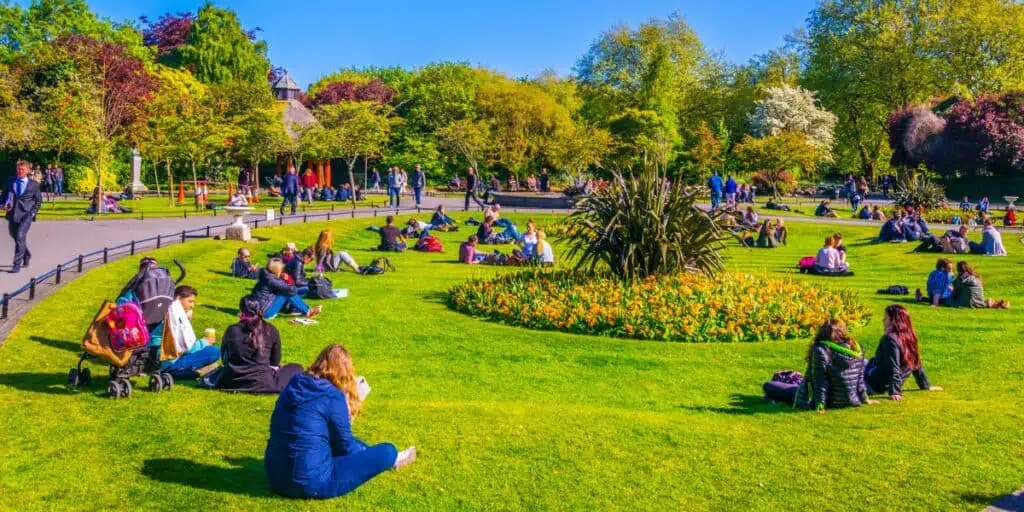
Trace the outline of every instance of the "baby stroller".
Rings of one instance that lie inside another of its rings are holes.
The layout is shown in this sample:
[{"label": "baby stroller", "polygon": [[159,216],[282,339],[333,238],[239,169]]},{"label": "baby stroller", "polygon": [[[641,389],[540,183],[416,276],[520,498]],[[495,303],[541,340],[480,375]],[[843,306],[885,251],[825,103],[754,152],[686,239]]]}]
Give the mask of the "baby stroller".
[{"label": "baby stroller", "polygon": [[[174,344],[165,327],[166,310],[173,299],[174,286],[185,278],[185,269],[179,261],[174,261],[181,271],[181,275],[177,281],[172,281],[166,268],[156,266],[156,261],[150,258],[144,258],[139,272],[124,289],[117,304],[105,300],[82,340],[83,353],[76,366],[69,371],[67,381],[69,388],[92,385],[90,368],[83,368],[83,363],[89,359],[101,359],[109,363],[109,383],[107,389],[108,398],[130,398],[133,388],[130,378],[141,375],[150,375],[148,390],[155,392],[172,389],[174,383],[171,375],[160,372],[162,360],[174,358]],[[141,344],[123,345],[124,339],[118,335],[124,333],[111,331],[130,331]],[[152,347],[148,345],[150,331],[163,333],[161,346]],[[159,321],[154,324],[150,321],[154,318]]]}]

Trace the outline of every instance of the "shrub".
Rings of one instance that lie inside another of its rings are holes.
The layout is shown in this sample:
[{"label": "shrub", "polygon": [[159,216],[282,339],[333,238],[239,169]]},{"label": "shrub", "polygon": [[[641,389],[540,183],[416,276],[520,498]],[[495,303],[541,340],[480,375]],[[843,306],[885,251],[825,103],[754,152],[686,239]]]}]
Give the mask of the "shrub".
[{"label": "shrub", "polygon": [[925,177],[921,175],[915,175],[901,181],[898,186],[894,198],[895,204],[899,206],[908,207],[923,207],[927,209],[932,209],[942,207],[946,200],[944,187],[930,181]]},{"label": "shrub", "polygon": [[615,275],[626,280],[656,275],[672,274],[682,271],[714,274],[723,268],[720,252],[724,247],[724,240],[731,235],[720,226],[721,211],[709,213],[699,208],[697,190],[677,186],[665,187],[665,176],[657,170],[650,169],[627,177],[615,171],[612,186],[583,198],[577,204],[578,211],[569,216],[568,258],[577,260],[577,269],[595,270],[602,263]]},{"label": "shrub", "polygon": [[697,342],[729,342],[803,338],[810,337],[827,318],[836,318],[852,326],[866,323],[870,316],[867,308],[859,304],[853,292],[821,290],[805,282],[737,274],[722,274],[720,278],[690,273],[651,277],[630,282],[619,279],[609,273],[587,274],[571,271],[532,270],[481,280],[470,280],[449,290],[447,302],[455,310],[529,328],[564,331],[573,333],[655,340]]},{"label": "shrub", "polygon": [[788,195],[797,185],[796,177],[789,171],[785,169],[780,171],[759,171],[754,173],[751,177],[752,182],[759,190],[772,192],[774,197]]}]

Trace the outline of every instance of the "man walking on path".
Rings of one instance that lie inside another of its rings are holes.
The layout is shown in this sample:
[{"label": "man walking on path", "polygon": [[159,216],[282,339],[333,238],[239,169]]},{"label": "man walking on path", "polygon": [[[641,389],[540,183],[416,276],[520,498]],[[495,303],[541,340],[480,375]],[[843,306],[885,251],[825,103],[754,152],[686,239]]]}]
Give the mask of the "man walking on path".
[{"label": "man walking on path", "polygon": [[388,206],[394,208],[398,208],[400,205],[401,189],[401,179],[397,168],[393,167],[389,169],[386,177],[388,190],[389,199]]},{"label": "man walking on path", "polygon": [[708,186],[710,190],[711,198],[711,205],[712,209],[717,209],[719,206],[722,198],[723,186],[723,182],[717,171],[713,173],[708,182]]},{"label": "man walking on path", "polygon": [[64,197],[63,185],[64,185],[64,172],[61,167],[57,166],[54,170],[54,178],[55,194],[59,196]]},{"label": "man walking on path", "polygon": [[22,266],[28,267],[32,255],[27,245],[27,235],[34,217],[42,205],[42,198],[39,183],[28,178],[30,168],[28,162],[20,159],[16,165],[16,177],[9,181],[4,203],[10,236],[14,239],[15,249],[13,265],[9,273],[18,273]]},{"label": "man walking on path", "polygon": [[281,192],[283,199],[280,209],[281,216],[285,214],[285,205],[291,204],[290,211],[291,215],[295,215],[297,207],[297,198],[299,191],[299,180],[294,165],[289,164],[286,173],[282,179]]},{"label": "man walking on path", "polygon": [[415,200],[416,207],[421,207],[421,200],[422,192],[426,184],[426,180],[424,171],[421,168],[420,164],[416,164],[414,175],[412,179],[412,184]]},{"label": "man walking on path", "polygon": [[724,187],[724,189],[727,207],[731,208],[736,206],[737,183],[731,175],[729,175]]},{"label": "man walking on path", "polygon": [[549,178],[547,169],[543,168],[540,176],[539,183],[540,192],[545,193],[550,192],[549,183]]},{"label": "man walking on path", "polygon": [[467,171],[466,190],[464,211],[469,211],[470,199],[477,203],[482,209],[485,206],[477,196],[478,179],[474,167],[469,167]]}]

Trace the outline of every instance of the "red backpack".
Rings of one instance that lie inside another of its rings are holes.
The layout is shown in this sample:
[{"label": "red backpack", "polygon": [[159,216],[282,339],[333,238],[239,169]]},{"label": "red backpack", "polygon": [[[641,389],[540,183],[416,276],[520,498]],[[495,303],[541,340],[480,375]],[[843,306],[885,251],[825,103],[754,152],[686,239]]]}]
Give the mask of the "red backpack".
[{"label": "red backpack", "polygon": [[143,311],[137,302],[123,302],[108,314],[105,320],[109,330],[109,342],[112,349],[116,352],[122,352],[126,350],[133,350],[145,347],[149,343],[150,338]]},{"label": "red backpack", "polygon": [[800,272],[806,272],[814,268],[816,262],[816,258],[812,256],[808,256],[800,259],[798,265]]},{"label": "red backpack", "polygon": [[417,249],[424,252],[443,252],[443,245],[439,238],[432,235],[428,235],[423,239],[419,241]]}]

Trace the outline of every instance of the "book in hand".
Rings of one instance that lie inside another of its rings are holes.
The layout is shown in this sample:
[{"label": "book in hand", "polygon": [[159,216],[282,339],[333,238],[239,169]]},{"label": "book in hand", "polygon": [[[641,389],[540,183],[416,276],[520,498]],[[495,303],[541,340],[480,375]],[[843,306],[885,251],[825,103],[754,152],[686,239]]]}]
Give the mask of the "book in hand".
[{"label": "book in hand", "polygon": [[361,401],[365,400],[371,390],[371,389],[364,376],[359,376],[356,378],[357,386],[357,392]]}]

